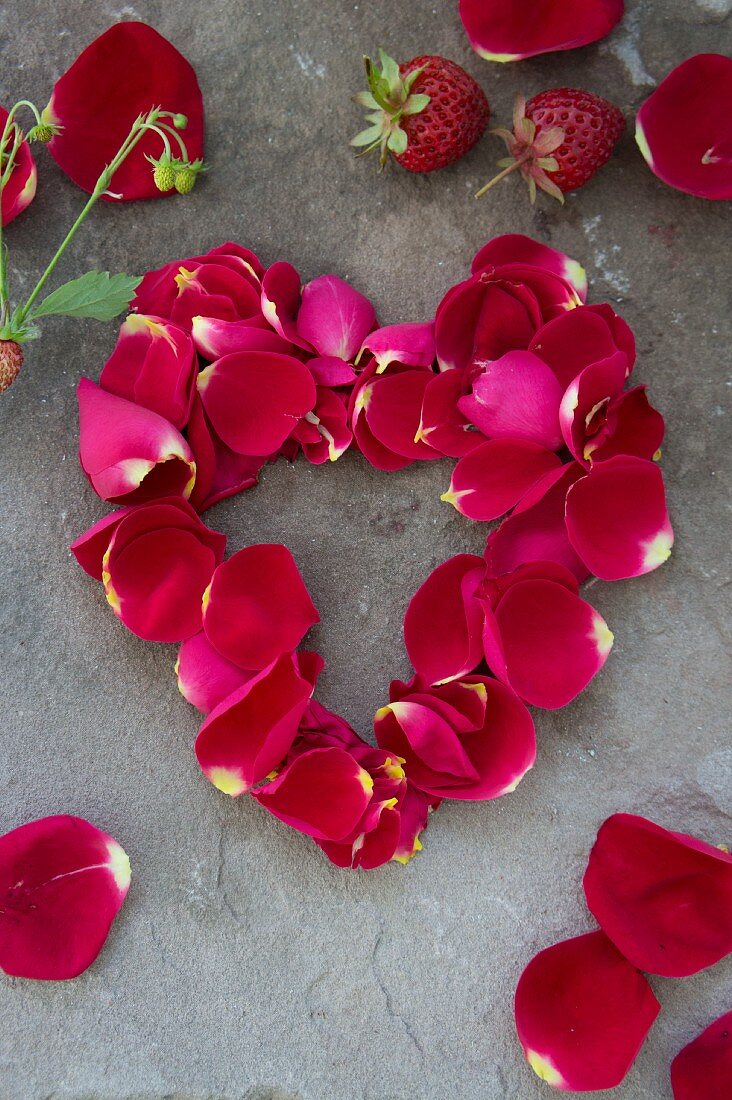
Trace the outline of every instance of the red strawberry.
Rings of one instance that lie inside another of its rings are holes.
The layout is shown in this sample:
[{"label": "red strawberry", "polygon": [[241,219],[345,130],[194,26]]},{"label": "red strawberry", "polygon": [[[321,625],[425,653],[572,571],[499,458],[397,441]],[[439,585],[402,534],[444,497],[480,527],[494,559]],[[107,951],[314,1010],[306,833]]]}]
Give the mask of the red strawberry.
[{"label": "red strawberry", "polygon": [[369,110],[367,118],[371,125],[350,143],[366,152],[379,147],[382,168],[391,154],[401,166],[412,172],[427,173],[444,167],[463,157],[475,144],[485,131],[490,115],[488,100],[479,85],[458,64],[439,56],[423,55],[400,66],[383,51],[379,50],[381,69],[369,59],[365,59],[369,90],[354,97],[355,101]]},{"label": "red strawberry", "polygon": [[0,339],[0,394],[7,390],[19,374],[24,358],[22,349],[18,343],[12,340]]},{"label": "red strawberry", "polygon": [[625,127],[625,119],[620,109],[608,101],[582,89],[559,88],[547,90],[533,97],[528,103],[520,95],[515,102],[513,132],[503,129],[494,130],[506,143],[510,156],[497,163],[504,170],[477,193],[479,197],[508,174],[518,169],[528,182],[532,203],[535,199],[537,186],[563,203],[564,194],[582,187],[607,162]]}]

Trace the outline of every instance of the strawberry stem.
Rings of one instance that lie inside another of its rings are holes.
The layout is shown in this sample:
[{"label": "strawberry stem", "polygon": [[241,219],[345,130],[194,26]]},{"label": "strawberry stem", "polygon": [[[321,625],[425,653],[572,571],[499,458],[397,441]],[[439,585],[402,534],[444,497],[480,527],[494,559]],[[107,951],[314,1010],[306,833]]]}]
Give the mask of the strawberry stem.
[{"label": "strawberry stem", "polygon": [[504,169],[494,177],[475,194],[476,199],[481,197],[503,179],[516,170],[522,167],[522,165],[531,159],[532,153],[527,151],[524,155],[517,159],[509,166]]}]

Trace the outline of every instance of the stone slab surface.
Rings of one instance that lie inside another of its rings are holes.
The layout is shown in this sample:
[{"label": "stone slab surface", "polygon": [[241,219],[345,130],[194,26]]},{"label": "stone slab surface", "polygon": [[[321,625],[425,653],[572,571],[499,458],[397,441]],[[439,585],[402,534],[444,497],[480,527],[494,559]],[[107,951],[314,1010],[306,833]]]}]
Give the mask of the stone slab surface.
[{"label": "stone slab surface", "polygon": [[[603,44],[510,67],[490,66],[471,52],[451,0],[319,0],[111,3],[28,0],[0,11],[1,102],[25,95],[45,104],[53,81],[86,43],[117,19],[143,17],[183,49],[199,73],[207,104],[210,175],[188,200],[98,209],[63,270],[68,277],[92,267],[138,271],[232,238],[252,246],[267,261],[288,257],[308,277],[335,270],[373,297],[383,322],[426,318],[487,237],[510,230],[530,233],[578,257],[589,269],[592,300],[608,299],[633,324],[639,343],[638,379],[647,382],[670,427],[663,456],[678,547],[665,568],[638,582],[594,586],[591,597],[616,632],[616,650],[603,673],[581,699],[557,714],[538,714],[539,760],[516,794],[494,805],[445,805],[425,837],[425,852],[410,865],[362,875],[338,871],[312,845],[245,801],[228,801],[201,779],[191,748],[198,721],[175,690],[172,647],[146,645],[123,630],[67,552],[69,542],[103,513],[78,468],[74,388],[81,374],[96,377],[114,342],[115,326],[59,320],[48,323],[20,381],[0,403],[1,830],[58,810],[85,815],[121,840],[133,860],[133,889],[100,959],[79,981],[57,984],[0,982],[0,1097],[4,1100],[535,1100],[549,1094],[523,1063],[513,1030],[511,998],[519,972],[537,948],[592,927],[579,890],[584,862],[598,824],[612,811],[634,811],[716,842],[732,839],[725,616],[729,434],[726,399],[730,344],[729,208],[672,192],[651,177],[628,134],[610,167],[561,209],[546,199],[532,210],[515,180],[478,204],[471,197],[502,153],[488,138],[463,162],[430,178],[417,178],[353,160],[346,143],[360,119],[348,96],[361,86],[361,54],[383,44],[398,58],[439,51],[465,65],[486,87],[498,120],[508,120],[514,93],[576,83],[609,96],[630,113],[680,58],[732,45],[728,0],[629,0],[625,23]],[[267,469],[259,489],[209,512],[235,549],[252,541],[285,540],[297,557],[324,620],[313,638],[329,663],[320,697],[366,733],[392,677],[408,674],[399,628],[408,597],[435,563],[461,550],[480,551],[485,533],[438,501],[449,480],[448,464],[428,464],[385,476],[349,455],[330,469],[281,464]],[[664,1011],[617,1100],[669,1100],[668,1065],[675,1052],[732,1001],[731,969],[722,965],[684,982],[653,981]],[[35,206],[8,232],[15,285],[26,287],[80,206],[80,195],[41,152],[41,182]]]}]

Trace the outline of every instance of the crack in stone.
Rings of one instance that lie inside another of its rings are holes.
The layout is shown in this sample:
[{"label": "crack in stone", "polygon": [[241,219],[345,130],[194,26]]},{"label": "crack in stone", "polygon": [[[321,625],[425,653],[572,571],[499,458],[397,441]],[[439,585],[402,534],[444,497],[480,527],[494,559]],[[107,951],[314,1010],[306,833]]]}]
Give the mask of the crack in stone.
[{"label": "crack in stone", "polygon": [[378,920],[379,928],[372,951],[371,962],[371,968],[377,984],[384,997],[387,1013],[390,1018],[399,1022],[407,1036],[423,1060],[426,1058],[425,1050],[419,1037],[413,1028],[408,1018],[398,1011],[394,1005],[392,993],[381,975],[378,963],[379,953],[386,929],[384,918],[379,915]]}]

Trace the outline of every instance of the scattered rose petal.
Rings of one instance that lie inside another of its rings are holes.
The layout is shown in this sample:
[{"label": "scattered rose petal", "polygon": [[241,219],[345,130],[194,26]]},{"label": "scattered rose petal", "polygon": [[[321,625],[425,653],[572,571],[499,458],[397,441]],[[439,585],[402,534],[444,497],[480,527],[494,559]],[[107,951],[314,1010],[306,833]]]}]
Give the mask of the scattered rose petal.
[{"label": "scattered rose petal", "polygon": [[270,329],[253,323],[253,318],[241,320],[226,320],[215,317],[203,316],[193,316],[191,324],[191,335],[198,353],[211,362],[231,353],[257,351],[276,352],[282,354],[291,354],[292,345]]},{"label": "scattered rose petal", "polygon": [[102,580],[107,601],[118,618],[136,635],[148,641],[167,642],[181,641],[200,631],[202,624],[201,600],[217,565],[222,560],[226,542],[225,536],[208,528],[187,501],[173,497],[126,510],[117,523],[112,523],[102,532],[97,525],[93,544],[100,548],[102,534],[109,533],[109,541],[102,562]]},{"label": "scattered rose petal", "polygon": [[195,745],[196,756],[203,772],[217,789],[233,797],[239,796],[264,779],[283,761],[296,735],[299,721],[312,694],[314,685],[302,675],[295,655],[288,653],[280,656],[228,696],[209,713],[199,731]]},{"label": "scattered rose petal", "polygon": [[473,274],[491,267],[495,268],[508,264],[515,263],[542,268],[568,282],[581,300],[585,302],[588,287],[585,269],[575,260],[561,252],[522,234],[506,234],[494,238],[479,250],[472,261],[471,270]]},{"label": "scattered rose petal", "polygon": [[197,511],[202,512],[221,500],[258,485],[258,477],[262,467],[268,459],[262,456],[239,455],[223,443],[207,419],[200,397],[196,393],[187,430],[188,442],[193,452],[196,464],[196,480],[190,500]]},{"label": "scattered rose petal", "polygon": [[205,411],[216,431],[226,445],[241,455],[268,455],[278,450],[297,426],[300,419],[315,406],[316,388],[309,370],[301,361],[290,356],[275,353],[250,351],[225,356],[209,366],[198,377],[198,389]]},{"label": "scattered rose petal", "polygon": [[[578,695],[603,666],[612,648],[613,636],[601,615],[577,595],[576,589],[553,578],[527,577],[524,571],[518,570],[513,584],[501,577],[503,591],[493,599],[485,602],[486,625],[484,636],[484,648],[487,661],[493,672],[513,688],[516,693],[529,704],[550,709],[563,707]],[[575,579],[568,573],[569,582]]]},{"label": "scattered rose petal", "polygon": [[529,19],[523,0],[460,0],[460,15],[473,48],[487,60],[502,62],[514,61],[540,54],[571,49],[589,44],[605,37],[623,16],[624,0],[541,0],[533,5]]},{"label": "scattered rose petal", "polygon": [[453,505],[459,513],[477,521],[490,521],[498,518],[512,508],[543,475],[561,466],[560,458],[537,443],[519,439],[503,438],[489,440],[477,446],[458,462],[454,468],[449,490],[442,495],[442,500]]},{"label": "scattered rose petal", "polygon": [[335,275],[325,275],[314,279],[303,288],[301,305],[297,317],[297,331],[306,342],[313,347],[319,356],[336,357],[346,361],[353,359],[359,351],[366,337],[376,323],[376,314],[373,306],[367,298]]},{"label": "scattered rose petal", "polygon": [[732,199],[732,117],[729,110],[732,99],[732,57],[708,52],[694,56],[682,62],[659,85],[638,111],[636,122],[636,141],[647,163],[656,176],[674,188],[697,196],[719,200]]},{"label": "scattered rose petal", "polygon": [[466,394],[465,372],[458,370],[447,370],[431,376],[424,390],[419,427],[415,439],[426,443],[440,455],[458,457],[468,454],[484,440],[484,436],[463,416],[458,407],[458,398]]},{"label": "scattered rose petal", "polygon": [[188,702],[206,715],[231,694],[253,678],[254,674],[241,669],[221,656],[202,631],[182,642],[175,667],[179,691]]},{"label": "scattered rose petal", "polygon": [[280,655],[292,651],[319,617],[290,551],[281,544],[260,544],[243,548],[217,568],[204,602],[204,628],[208,639],[223,656],[243,669],[257,670],[263,668]]},{"label": "scattered rose petal", "polygon": [[31,979],[60,980],[75,978],[93,963],[105,943],[111,926],[128,892],[131,876],[129,859],[117,841],[84,819],[67,815],[54,815],[25,824],[0,837],[0,969],[9,975]]},{"label": "scattered rose petal", "polygon": [[304,417],[293,436],[301,445],[305,456],[312,464],[321,464],[328,461],[334,462],[347,450],[354,437],[348,425],[348,414],[345,400],[332,390],[324,387],[318,387],[315,408]]},{"label": "scattered rose petal", "polygon": [[301,303],[302,284],[299,273],[292,265],[284,261],[278,261],[267,269],[262,279],[261,290],[261,311],[266,320],[282,338],[312,353],[312,347],[299,333],[297,327],[297,317]]},{"label": "scattered rose petal", "polygon": [[588,906],[607,935],[632,963],[645,971],[674,978],[690,975],[717,962],[732,951],[732,857],[729,853],[683,834],[670,832],[644,818],[627,814],[614,814],[600,828],[583,881]]},{"label": "scattered rose petal", "polygon": [[429,367],[433,364],[435,357],[434,323],[408,323],[381,327],[372,332],[363,342],[360,354],[367,351],[374,357],[378,366],[378,373],[382,373],[391,363],[396,362],[404,366]]},{"label": "scattered rose petal", "polygon": [[549,321],[539,329],[530,345],[530,350],[550,366],[563,390],[587,367],[600,360],[606,360],[618,353],[625,355],[626,375],[630,373],[635,361],[635,342],[632,332],[625,322],[608,306],[583,306],[565,312]]},{"label": "scattered rose petal", "polygon": [[475,555],[463,554],[451,558],[437,567],[414,594],[408,606],[404,621],[404,638],[409,657],[416,671],[430,684],[456,679],[472,672],[482,660],[482,643],[483,611],[475,592],[485,572],[485,562]]},{"label": "scattered rose petal", "polygon": [[732,1010],[718,1018],[678,1053],[671,1066],[671,1078],[674,1100],[724,1100],[732,1094]]},{"label": "scattered rose petal", "polygon": [[645,978],[617,950],[603,932],[597,931],[560,942],[542,951],[532,959],[521,975],[515,995],[515,1019],[518,1036],[530,1066],[543,1081],[564,1091],[592,1091],[612,1088],[620,1084],[628,1072],[660,1010],[660,1006]]},{"label": "scattered rose petal", "polygon": [[618,456],[592,466],[587,476],[569,488],[566,501],[566,523],[569,539],[574,549],[590,571],[603,580],[617,580],[641,575],[657,568],[669,558],[673,542],[673,533],[667,512],[662,472],[654,462],[634,457]]},{"label": "scattered rose petal", "polygon": [[470,800],[495,798],[513,791],[534,762],[536,753],[534,724],[528,711],[510,688],[486,677],[474,676],[431,687],[417,677],[409,684],[392,682],[389,704],[376,712],[374,726],[378,743],[404,760],[405,770],[414,784],[426,793],[437,797]]},{"label": "scattered rose petal", "polygon": [[[203,103],[195,71],[173,45],[151,27],[141,22],[128,21],[114,24],[87,47],[56,83],[43,117],[62,128],[49,144],[49,151],[61,169],[85,191],[91,192],[104,167],[111,162],[127,136],[136,117],[156,107],[185,115],[188,120],[184,135],[190,162],[203,156]],[[158,134],[148,133],[114,175],[111,188],[114,197],[125,201],[162,197],[153,180],[152,168],[145,155],[159,156],[161,143]]]},{"label": "scattered rose petal", "polygon": [[565,522],[565,502],[568,489],[587,473],[579,463],[569,463],[544,475],[524,496],[514,510],[487,539],[485,557],[489,572],[493,575],[509,573],[518,566],[531,561],[555,561],[571,570],[580,581],[586,579],[590,571],[570,543]]},{"label": "scattered rose petal", "polygon": [[198,366],[194,345],[189,335],[175,325],[159,318],[133,313],[122,324],[115,349],[102,370],[99,383],[103,389],[158,413],[180,430],[188,421],[195,392],[195,382]]},{"label": "scattered rose petal", "polygon": [[489,438],[525,439],[553,451],[558,450],[563,443],[559,423],[559,412],[562,390],[553,372],[541,359],[527,351],[512,351],[490,362],[476,364],[480,369],[472,382],[472,393],[458,400],[458,407],[465,417]]},{"label": "scattered rose petal", "polygon": [[87,379],[81,379],[77,389],[80,422],[79,453],[81,465],[95,491],[103,499],[113,503],[140,503],[172,494],[190,496],[195,480],[195,464],[190,447],[173,425],[159,414],[104,391]]}]

